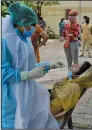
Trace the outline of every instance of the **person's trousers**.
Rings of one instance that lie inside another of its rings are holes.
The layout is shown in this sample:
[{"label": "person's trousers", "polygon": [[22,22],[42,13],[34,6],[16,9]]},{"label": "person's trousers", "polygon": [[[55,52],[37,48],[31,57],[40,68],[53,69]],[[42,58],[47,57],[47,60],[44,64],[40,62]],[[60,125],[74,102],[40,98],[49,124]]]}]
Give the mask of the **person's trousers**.
[{"label": "person's trousers", "polygon": [[73,64],[78,64],[78,47],[79,49],[78,42],[76,41],[72,41],[74,42],[70,42],[69,47],[70,48],[64,48],[64,49],[66,56],[68,64],[68,69],[70,69],[72,65],[72,61],[75,63]]},{"label": "person's trousers", "polygon": [[35,47],[34,45],[34,50],[37,63],[41,62],[40,61],[40,56],[39,47]]},{"label": "person's trousers", "polygon": [[82,55],[84,55],[85,49],[86,47],[88,51],[88,55],[90,55],[90,47],[91,41],[92,40],[84,39],[82,41]]}]

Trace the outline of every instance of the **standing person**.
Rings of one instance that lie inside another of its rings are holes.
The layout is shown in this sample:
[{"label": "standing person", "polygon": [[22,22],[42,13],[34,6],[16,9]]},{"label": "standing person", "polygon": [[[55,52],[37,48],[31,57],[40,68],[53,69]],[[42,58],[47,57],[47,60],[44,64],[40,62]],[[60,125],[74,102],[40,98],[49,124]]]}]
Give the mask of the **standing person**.
[{"label": "standing person", "polygon": [[70,69],[72,65],[72,61],[73,61],[75,66],[77,66],[78,62],[78,38],[77,38],[79,35],[79,24],[77,22],[76,17],[78,14],[79,13],[75,10],[71,10],[69,13],[69,23],[65,25],[64,31],[63,32],[63,36],[65,40],[64,47],[64,49],[66,56],[68,64],[68,69]]},{"label": "standing person", "polygon": [[90,19],[88,16],[85,20],[85,22],[82,26],[82,54],[79,56],[82,57],[84,56],[85,49],[87,46],[88,53],[88,55],[91,59],[91,51],[90,53],[91,46],[90,48],[92,33],[91,35],[92,31],[92,25],[90,23]]},{"label": "standing person", "polygon": [[[40,48],[43,44],[44,46],[47,41],[49,37],[48,36],[40,26],[41,25],[36,24],[36,27],[35,32],[32,36],[31,38],[34,49],[36,60],[38,64],[40,61],[40,57],[39,46]],[[39,38],[41,37],[43,39],[39,44]]]},{"label": "standing person", "polygon": [[40,16],[39,21],[39,23],[38,23],[42,28],[44,31],[46,27],[46,22],[42,19],[44,18]]},{"label": "standing person", "polygon": [[[40,16],[39,19],[38,23],[41,27],[44,31],[46,27],[46,22],[42,19],[44,18]],[[39,38],[39,44],[41,41],[41,35]]]},{"label": "standing person", "polygon": [[[86,23],[87,16],[83,16],[83,21],[81,27],[81,33],[82,31],[82,26],[85,22]],[[86,51],[89,51],[87,49],[86,47]],[[82,51],[81,49],[80,51]]]},{"label": "standing person", "polygon": [[65,23],[64,22],[65,18],[62,18],[60,22],[59,23],[59,29],[60,37],[60,41],[64,40],[63,39],[62,35]]},{"label": "standing person", "polygon": [[83,21],[81,27],[81,33],[82,31],[82,26],[85,22],[86,23],[87,16],[83,16]]},{"label": "standing person", "polygon": [[35,78],[39,78],[45,75],[45,74],[49,69],[53,69],[57,68],[61,66],[61,62],[58,62],[50,65],[49,63],[38,67],[36,67],[35,57],[33,47],[31,42],[30,37],[34,32],[35,30],[35,26],[37,22],[37,17],[35,13],[32,9],[25,5],[18,2],[14,3],[9,6],[9,15],[2,19],[2,71],[2,124],[2,128],[13,129],[29,129],[33,128],[38,129],[47,129],[51,128],[54,129],[58,129],[59,127],[50,110],[50,99],[48,91],[42,86],[36,82]]}]

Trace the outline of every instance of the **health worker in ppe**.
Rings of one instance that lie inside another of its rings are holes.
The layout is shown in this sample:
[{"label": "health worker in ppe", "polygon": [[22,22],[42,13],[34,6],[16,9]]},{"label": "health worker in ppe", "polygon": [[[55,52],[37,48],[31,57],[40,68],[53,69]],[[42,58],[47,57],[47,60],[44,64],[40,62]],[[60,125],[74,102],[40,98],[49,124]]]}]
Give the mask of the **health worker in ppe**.
[{"label": "health worker in ppe", "polygon": [[47,73],[49,69],[54,69],[62,66],[62,63],[60,62],[55,63],[50,65],[49,63],[40,64],[36,64],[35,57],[31,41],[30,40],[30,36],[34,33],[35,29],[34,25],[36,25],[37,21],[37,17],[34,11],[30,8],[18,2],[16,2],[9,6],[9,11],[10,15],[8,15],[4,18],[2,18],[2,128],[6,128],[25,129],[33,128],[42,129],[52,128],[53,129],[58,129],[59,127],[57,122],[53,116],[50,110],[50,96],[48,91],[42,85],[38,84],[35,80],[35,78],[39,78],[45,75],[46,71]]}]

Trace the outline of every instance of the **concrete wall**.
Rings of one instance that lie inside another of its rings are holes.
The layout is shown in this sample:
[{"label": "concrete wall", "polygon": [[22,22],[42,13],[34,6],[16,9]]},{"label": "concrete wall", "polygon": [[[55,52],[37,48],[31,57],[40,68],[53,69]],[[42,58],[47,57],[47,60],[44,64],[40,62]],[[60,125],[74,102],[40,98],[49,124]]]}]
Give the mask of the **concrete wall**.
[{"label": "concrete wall", "polygon": [[[50,26],[57,35],[59,32],[58,24],[61,18],[64,17],[65,17],[65,10],[68,9],[75,9],[79,11],[80,13],[80,7],[79,9],[80,5],[79,7],[79,1],[60,1],[60,5],[47,6],[43,6],[42,11],[42,15],[44,18],[47,24],[47,26]],[[82,6],[81,11],[81,23],[83,20],[83,16],[86,15],[90,17],[91,19],[91,23],[92,21],[92,1],[81,1],[81,8]],[[80,15],[79,17],[78,15],[77,19],[79,20]]]}]

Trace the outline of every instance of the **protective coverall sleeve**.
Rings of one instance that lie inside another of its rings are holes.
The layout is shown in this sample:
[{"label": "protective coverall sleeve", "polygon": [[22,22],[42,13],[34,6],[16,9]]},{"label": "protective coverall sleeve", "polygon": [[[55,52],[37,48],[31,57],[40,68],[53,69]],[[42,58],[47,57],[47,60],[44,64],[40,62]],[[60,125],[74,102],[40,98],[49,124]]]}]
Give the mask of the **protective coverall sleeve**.
[{"label": "protective coverall sleeve", "polygon": [[12,56],[6,44],[6,40],[4,39],[2,39],[2,51],[1,49],[2,53],[2,59],[1,68],[2,72],[1,70],[2,74],[2,83],[10,82],[13,83],[17,83],[21,81],[20,70],[12,68],[12,63],[11,65],[12,60]]}]

